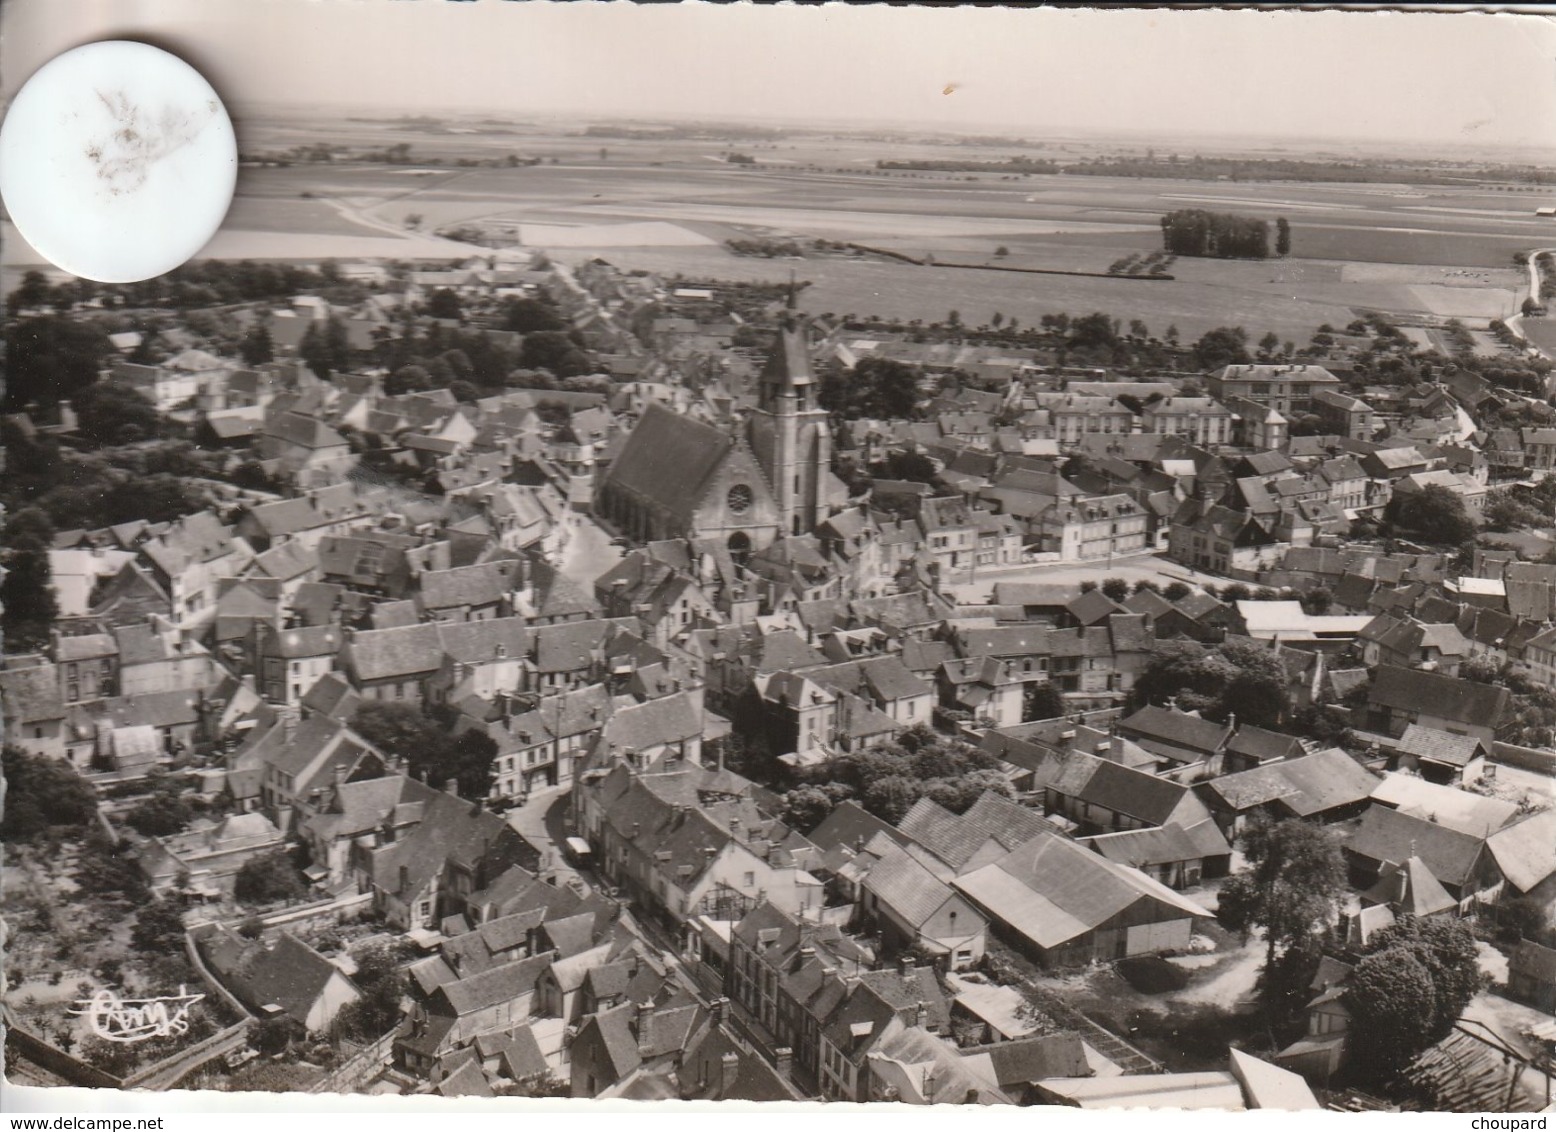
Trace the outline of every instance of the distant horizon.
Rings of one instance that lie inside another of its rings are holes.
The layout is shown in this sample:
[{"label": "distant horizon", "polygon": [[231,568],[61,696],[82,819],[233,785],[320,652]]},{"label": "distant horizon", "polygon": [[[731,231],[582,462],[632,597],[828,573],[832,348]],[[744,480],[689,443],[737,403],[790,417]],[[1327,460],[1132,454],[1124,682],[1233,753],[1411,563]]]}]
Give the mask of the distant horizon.
[{"label": "distant horizon", "polygon": [[111,0],[63,7],[54,0],[7,0],[0,46],[0,97],[7,99],[40,64],[69,47],[107,36],[142,36],[190,60],[233,103],[287,106],[316,113],[321,105],[385,115],[436,112],[608,120],[807,122],[827,128],[981,134],[1236,140],[1263,144],[1526,153],[1556,161],[1556,100],[1552,94],[1556,23],[1536,15],[1485,12],[1207,9],[1049,9],[627,4],[526,2],[408,3],[385,0]]},{"label": "distant horizon", "polygon": [[1230,130],[1175,131],[1165,127],[1154,130],[1009,122],[967,123],[951,127],[942,122],[844,117],[797,116],[762,112],[596,112],[427,103],[387,106],[381,102],[293,102],[275,99],[238,99],[229,104],[235,115],[247,112],[295,113],[318,119],[333,109],[370,120],[387,122],[416,117],[484,117],[538,122],[666,125],[709,124],[750,124],[801,130],[835,130],[841,133],[896,132],[951,137],[1021,138],[1031,144],[1050,139],[1079,142],[1189,145],[1200,140],[1220,144],[1245,143],[1251,148],[1271,150],[1301,149],[1309,153],[1325,148],[1384,159],[1400,158],[1400,151],[1437,150],[1429,159],[1448,161],[1477,160],[1472,155],[1503,151],[1544,155],[1556,165],[1556,139],[1549,143],[1444,142],[1440,140],[1293,134],[1278,136]]}]

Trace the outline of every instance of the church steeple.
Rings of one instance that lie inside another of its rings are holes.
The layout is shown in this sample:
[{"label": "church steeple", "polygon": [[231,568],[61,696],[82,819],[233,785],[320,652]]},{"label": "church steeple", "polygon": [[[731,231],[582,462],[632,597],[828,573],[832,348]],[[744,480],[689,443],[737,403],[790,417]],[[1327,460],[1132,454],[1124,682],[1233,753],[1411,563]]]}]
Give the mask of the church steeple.
[{"label": "church steeple", "polygon": [[830,471],[831,443],[827,414],[818,404],[818,385],[811,361],[808,323],[795,307],[795,288],[791,279],[784,309],[779,314],[777,331],[769,357],[759,379],[757,409],[750,421],[750,443],[768,476],[786,532],[796,534],[809,531],[822,517],[824,491]]},{"label": "church steeple", "polygon": [[790,396],[795,399],[794,410],[803,411],[816,409],[816,382],[810,359],[808,323],[793,309],[793,294],[791,288],[787,306],[779,317],[778,330],[760,380],[759,405],[765,411],[779,411],[778,400]]}]

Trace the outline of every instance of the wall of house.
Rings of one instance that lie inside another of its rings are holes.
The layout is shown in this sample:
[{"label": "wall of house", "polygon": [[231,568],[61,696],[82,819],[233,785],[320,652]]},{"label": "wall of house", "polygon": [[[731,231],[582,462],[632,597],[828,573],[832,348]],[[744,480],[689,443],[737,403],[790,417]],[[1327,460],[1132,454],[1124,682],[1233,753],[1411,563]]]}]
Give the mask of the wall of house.
[{"label": "wall of house", "polygon": [[482,1034],[503,1031],[531,1017],[535,996],[534,987],[520,994],[459,1017],[450,1032],[449,1040],[456,1043],[466,1041]]},{"label": "wall of house", "polygon": [[330,977],[309,1010],[305,1024],[310,1033],[326,1032],[342,1008],[350,1003],[358,1000],[362,996],[342,973],[336,973]]}]

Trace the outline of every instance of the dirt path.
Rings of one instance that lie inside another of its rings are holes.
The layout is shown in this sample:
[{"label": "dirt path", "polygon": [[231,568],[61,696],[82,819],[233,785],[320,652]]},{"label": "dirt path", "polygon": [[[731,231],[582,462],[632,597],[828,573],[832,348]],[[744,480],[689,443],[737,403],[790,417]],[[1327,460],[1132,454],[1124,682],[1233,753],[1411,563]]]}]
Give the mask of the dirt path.
[{"label": "dirt path", "polygon": [[1230,1011],[1242,1010],[1254,1003],[1256,981],[1264,959],[1264,945],[1262,939],[1256,936],[1234,953],[1230,961],[1207,980],[1166,996],[1168,1000],[1188,1004],[1205,1004],[1219,1006]]}]

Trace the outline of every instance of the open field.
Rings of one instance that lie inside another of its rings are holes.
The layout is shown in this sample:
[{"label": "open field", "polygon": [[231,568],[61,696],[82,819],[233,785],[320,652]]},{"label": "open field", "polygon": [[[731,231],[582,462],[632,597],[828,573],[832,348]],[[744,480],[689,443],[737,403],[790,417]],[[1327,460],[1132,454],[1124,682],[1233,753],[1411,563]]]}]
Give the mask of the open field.
[{"label": "open field", "polygon": [[[1321,322],[1343,325],[1363,310],[1459,318],[1478,328],[1515,310],[1518,278],[1511,255],[1549,240],[1556,227],[1532,214],[1549,194],[1467,183],[1461,187],[1156,180],[1116,177],[876,170],[878,159],[940,158],[1000,161],[1012,154],[1000,145],[943,146],[908,139],[874,140],[816,133],[770,140],[600,138],[520,119],[423,124],[319,118],[304,121],[259,117],[239,124],[247,153],[321,143],[367,148],[409,143],[414,157],[443,165],[402,166],[351,161],[242,169],[233,210],[205,257],[315,260],[326,257],[454,258],[464,247],[431,237],[433,229],[483,219],[516,226],[524,241],[563,256],[604,255],[623,267],[740,279],[809,278],[811,310],[935,321],[955,307],[974,326],[998,313],[1030,323],[1049,313],[1101,311],[1192,337],[1218,325],[1241,325],[1256,337],[1268,331],[1302,344]],[[1026,275],[819,258],[787,262],[735,258],[720,246],[725,239],[766,235],[857,242],[913,255],[1047,269],[1103,272],[1119,255],[1156,249],[1160,214],[1179,207],[1219,208],[1293,223],[1293,257],[1259,262],[1178,259],[1169,282]],[[454,168],[458,158],[508,156],[540,157],[546,164],[508,168]],[[1077,142],[1023,148],[1022,155],[1077,156],[1087,149]],[[38,261],[24,243],[7,239],[3,262],[14,267]],[[731,166],[721,160],[732,149],[755,155],[756,167]],[[422,217],[423,235],[404,230],[411,213]]]}]

